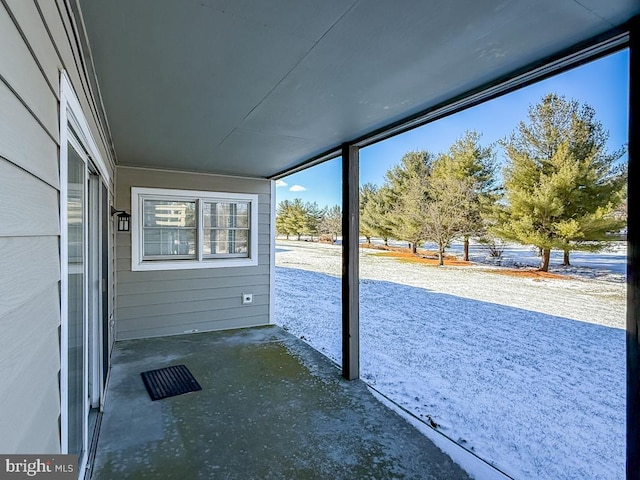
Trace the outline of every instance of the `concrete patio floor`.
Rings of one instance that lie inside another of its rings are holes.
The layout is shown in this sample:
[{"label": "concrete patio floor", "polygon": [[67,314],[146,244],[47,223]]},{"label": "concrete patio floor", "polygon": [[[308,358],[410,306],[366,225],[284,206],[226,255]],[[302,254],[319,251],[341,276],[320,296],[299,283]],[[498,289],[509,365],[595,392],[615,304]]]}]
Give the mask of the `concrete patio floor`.
[{"label": "concrete patio floor", "polygon": [[[426,438],[395,413],[376,400],[361,381],[345,381],[334,363],[298,339],[276,326],[220,332],[205,333],[119,342],[115,347],[111,375],[91,478],[97,480],[130,479],[409,479],[469,479],[468,475]],[[140,376],[140,372],[184,363],[203,387],[202,391],[151,402]]]}]

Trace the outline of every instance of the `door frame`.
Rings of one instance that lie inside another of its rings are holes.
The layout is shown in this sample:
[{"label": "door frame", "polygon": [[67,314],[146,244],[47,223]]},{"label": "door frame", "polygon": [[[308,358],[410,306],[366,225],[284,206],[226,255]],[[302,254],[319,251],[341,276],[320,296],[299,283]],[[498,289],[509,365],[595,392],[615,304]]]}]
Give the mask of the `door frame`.
[{"label": "door frame", "polygon": [[[84,210],[87,214],[86,219],[91,215],[98,219],[103,210],[99,202],[96,210],[93,214],[89,211],[88,182],[93,164],[99,179],[96,186],[105,185],[110,195],[112,179],[108,168],[98,148],[78,98],[64,69],[60,74],[60,209],[60,279],[61,283],[60,296],[60,408],[61,422],[60,451],[64,454],[68,453],[68,439],[69,403],[68,334],[69,330],[68,317],[68,219],[67,212],[69,143],[85,162],[84,201]],[[101,289],[89,296],[89,285],[88,278],[90,255],[106,254],[111,258],[111,251],[101,252],[101,235],[92,238],[92,242],[99,242],[97,246],[89,247],[89,228],[86,221],[83,234],[85,243],[83,249],[84,260],[83,311],[84,330],[83,379],[83,454],[79,461],[79,477],[84,476],[88,455],[88,429],[89,399],[88,390],[89,302],[89,298],[101,298]],[[97,348],[99,357],[102,351],[101,342],[94,342],[93,348]],[[98,315],[97,329],[101,329],[100,315]],[[104,390],[100,387],[100,399]],[[102,359],[98,365],[109,359]],[[110,271],[106,278],[111,278]],[[100,188],[95,189],[100,192]]]},{"label": "door frame", "polygon": [[87,259],[88,273],[87,279],[88,283],[87,291],[88,295],[88,368],[88,387],[89,409],[99,408],[101,404],[102,392],[100,386],[101,358],[101,333],[102,287],[101,282],[102,254],[101,243],[102,237],[101,233],[102,225],[101,192],[102,182],[94,167],[93,163],[89,161],[86,172],[88,173],[87,184],[87,199],[88,255]]}]

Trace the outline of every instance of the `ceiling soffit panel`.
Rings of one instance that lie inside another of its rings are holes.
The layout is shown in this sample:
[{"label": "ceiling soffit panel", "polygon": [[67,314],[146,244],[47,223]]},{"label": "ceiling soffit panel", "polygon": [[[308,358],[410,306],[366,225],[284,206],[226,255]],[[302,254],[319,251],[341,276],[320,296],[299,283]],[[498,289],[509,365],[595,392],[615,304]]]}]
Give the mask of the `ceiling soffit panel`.
[{"label": "ceiling soffit panel", "polygon": [[[313,40],[295,37],[285,31],[223,11],[225,1],[202,6],[197,2],[154,1],[108,2],[94,0],[82,3],[89,39],[118,157],[119,163],[171,167],[178,161],[181,169],[214,170],[219,166],[208,164],[218,146],[253,108],[269,93],[304,56],[313,45]],[[340,17],[345,7],[340,3],[340,9],[327,21],[329,25]],[[115,3],[123,8],[113,8]]]},{"label": "ceiling soffit panel", "polygon": [[294,163],[300,157],[308,156],[310,151],[317,154],[323,152],[324,144],[319,141],[315,142],[311,140],[295,137],[264,133],[238,128],[224,141],[217,154],[226,161],[221,166],[220,173],[254,176],[254,171],[264,170],[264,164],[269,164],[269,159],[278,158],[280,162]]},{"label": "ceiling soffit panel", "polygon": [[[468,2],[463,10],[451,2],[431,15],[408,15],[394,4],[382,1],[360,3],[331,31],[243,123],[243,127],[280,134],[291,134],[303,138],[329,140],[335,144],[352,139],[453,97],[540,58],[540,52],[547,54],[568,47],[577,41],[577,35],[567,38],[567,33],[588,22],[591,28],[603,23],[574,2],[548,2],[549,12],[541,17],[533,16],[533,9],[540,13],[545,3],[516,5],[512,2],[501,2],[493,9],[486,9],[487,2]],[[558,3],[570,10],[550,23],[549,18],[558,13]],[[409,10],[419,11],[423,1],[402,3]],[[544,17],[546,28],[563,32],[554,36],[535,21]],[[523,28],[531,34],[519,35]],[[566,18],[576,19],[573,25]],[[522,21],[532,17],[528,24]]]},{"label": "ceiling soffit panel", "polygon": [[611,29],[640,11],[640,7],[630,0],[539,0],[450,1],[438,3],[410,0],[394,3],[383,0],[352,1],[278,0],[206,0],[177,2],[173,0],[80,0],[100,87],[120,164],[270,177],[315,156],[477,88]]},{"label": "ceiling soffit panel", "polygon": [[301,39],[313,42],[319,41],[335,23],[339,21],[344,14],[356,4],[358,0],[282,0],[274,1],[238,0],[230,0],[224,9],[225,13],[281,32],[295,39]]}]

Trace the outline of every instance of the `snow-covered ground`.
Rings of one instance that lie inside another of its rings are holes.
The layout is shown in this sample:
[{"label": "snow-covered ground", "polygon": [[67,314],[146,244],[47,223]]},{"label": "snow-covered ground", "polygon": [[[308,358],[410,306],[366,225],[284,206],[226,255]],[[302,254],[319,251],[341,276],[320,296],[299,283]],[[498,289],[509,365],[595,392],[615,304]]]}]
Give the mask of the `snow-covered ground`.
[{"label": "snow-covered ground", "polygon": [[[517,479],[622,479],[624,475],[625,441],[625,286],[615,278],[623,273],[603,262],[597,268],[609,273],[591,276],[614,281],[571,279],[537,279],[494,275],[486,265],[470,267],[433,267],[403,262],[380,255],[379,251],[361,250],[361,376],[394,401],[438,425],[437,429]],[[278,241],[276,252],[276,320],[338,363],[340,359],[340,247],[296,241]],[[571,257],[578,267],[584,254]],[[529,252],[536,264],[535,252]]]}]

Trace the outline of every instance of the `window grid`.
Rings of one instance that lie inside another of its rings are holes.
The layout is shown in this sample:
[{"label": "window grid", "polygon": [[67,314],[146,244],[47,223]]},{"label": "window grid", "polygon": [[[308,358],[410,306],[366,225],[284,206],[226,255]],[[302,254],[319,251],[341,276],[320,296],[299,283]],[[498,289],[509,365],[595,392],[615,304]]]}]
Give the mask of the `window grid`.
[{"label": "window grid", "polygon": [[242,258],[251,258],[251,202],[227,199],[179,198],[166,198],[161,195],[140,195],[141,226],[141,261],[162,261],[189,260],[201,262],[208,259]]},{"label": "window grid", "polygon": [[250,204],[245,202],[215,201],[217,202],[204,202],[203,228],[204,248],[203,254],[204,258],[234,257],[249,257],[249,230]]},{"label": "window grid", "polygon": [[194,199],[176,200],[165,200],[157,198],[144,198],[142,202],[143,225],[142,236],[143,260],[152,260],[197,259],[197,203]]}]

